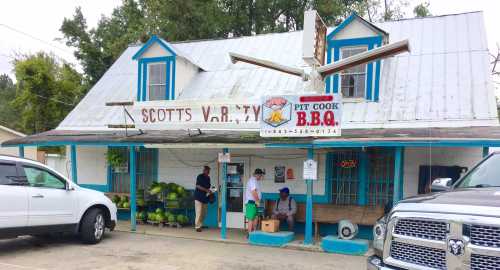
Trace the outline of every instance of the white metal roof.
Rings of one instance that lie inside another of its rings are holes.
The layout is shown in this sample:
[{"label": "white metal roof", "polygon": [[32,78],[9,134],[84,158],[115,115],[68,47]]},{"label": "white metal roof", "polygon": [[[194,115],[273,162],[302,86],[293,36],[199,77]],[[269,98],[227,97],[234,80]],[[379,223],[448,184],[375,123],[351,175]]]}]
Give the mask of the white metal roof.
[{"label": "white metal roof", "polygon": [[[490,75],[487,43],[482,11],[461,14],[401,20],[375,24],[388,33],[390,42],[409,39],[412,52],[383,60],[382,66],[379,102],[344,102],[342,122],[344,128],[393,128],[483,126],[497,125],[498,121],[493,87]],[[178,99],[242,98],[255,100],[266,94],[297,94],[304,93],[302,80],[297,77],[243,63],[231,64],[228,53],[235,52],[292,66],[306,67],[301,58],[302,31],[228,39],[172,43],[175,48],[183,52],[195,64],[203,68],[182,91]],[[58,129],[76,129],[99,130],[106,129],[107,124],[123,123],[124,116],[121,107],[104,107],[104,102],[135,100],[137,89],[137,63],[131,59],[140,47],[136,46],[128,48],[60,125]]]}]

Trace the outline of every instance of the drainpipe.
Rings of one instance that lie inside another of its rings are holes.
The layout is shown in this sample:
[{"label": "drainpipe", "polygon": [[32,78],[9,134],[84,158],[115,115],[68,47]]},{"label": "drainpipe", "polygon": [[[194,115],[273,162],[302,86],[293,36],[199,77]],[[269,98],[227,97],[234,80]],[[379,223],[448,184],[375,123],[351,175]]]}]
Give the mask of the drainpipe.
[{"label": "drainpipe", "polygon": [[[304,244],[309,245],[313,244],[313,233],[312,229],[313,225],[313,180],[311,179],[306,179],[307,188],[306,211],[305,237]],[[312,148],[308,148],[310,149],[307,149],[307,159],[314,159],[314,153]]]},{"label": "drainpipe", "polygon": [[[226,236],[227,228],[227,176],[227,163],[223,163],[222,166],[222,183],[221,192],[219,193],[222,198],[221,209],[221,238],[223,239],[227,239],[227,234]],[[227,148],[223,148],[223,153],[225,154],[229,152]]]},{"label": "drainpipe", "polygon": [[77,179],[77,162],[76,145],[71,145],[70,148],[71,167],[71,171],[72,181],[77,184],[78,180]]},{"label": "drainpipe", "polygon": [[24,145],[19,145],[19,157],[23,158],[25,157],[24,150]]},{"label": "drainpipe", "polygon": [[135,146],[131,146],[129,147],[130,177],[130,207],[131,231],[136,231],[136,151]]}]

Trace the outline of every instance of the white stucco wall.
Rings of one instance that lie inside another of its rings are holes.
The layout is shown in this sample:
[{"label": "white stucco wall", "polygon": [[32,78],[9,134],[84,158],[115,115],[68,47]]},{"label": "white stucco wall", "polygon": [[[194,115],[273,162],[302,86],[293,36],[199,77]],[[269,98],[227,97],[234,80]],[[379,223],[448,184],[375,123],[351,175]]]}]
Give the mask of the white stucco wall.
[{"label": "white stucco wall", "polygon": [[435,147],[431,148],[405,148],[404,153],[405,156],[404,161],[404,196],[406,197],[416,195],[418,194],[418,186],[419,166],[423,165],[462,166],[470,169],[478,162],[482,159],[482,148],[438,148]]},{"label": "white stucco wall", "polygon": [[355,19],[348,25],[339,32],[334,37],[335,40],[340,39],[363,38],[368,37],[375,36],[378,34],[357,19]]},{"label": "white stucco wall", "polygon": [[175,91],[175,94],[176,98],[181,94],[184,89],[191,81],[194,76],[199,72],[199,68],[191,63],[185,59],[181,57],[176,57]]},{"label": "white stucco wall", "polygon": [[[106,185],[107,183],[107,166],[106,157],[107,147],[93,147],[77,146],[77,170],[78,184],[83,184]],[[71,155],[69,147],[67,147],[67,154],[68,160]],[[71,168],[71,161],[69,161],[69,168]]]},{"label": "white stucco wall", "polygon": [[172,55],[169,51],[164,48],[157,42],[155,42],[142,54],[140,58],[144,58],[159,57],[171,56]]},{"label": "white stucco wall", "polygon": [[[231,160],[235,162],[244,162],[246,166],[245,181],[256,168],[265,169],[267,173],[262,183],[263,192],[277,193],[278,189],[284,186],[288,186],[293,194],[306,194],[306,186],[305,182],[302,178],[302,172],[303,162],[306,158],[306,151],[302,150],[264,149],[233,149],[231,152]],[[217,154],[223,150],[209,149],[159,149],[159,171],[158,169],[159,180],[165,182],[175,182],[184,186],[190,189],[194,188],[196,176],[201,173],[203,165],[207,165],[212,168],[211,177],[213,186],[221,182],[221,167],[217,162]],[[315,158],[320,161],[318,165],[319,179],[314,185],[314,195],[323,195],[325,191],[325,154],[319,154]],[[282,165],[287,168],[293,168],[295,180],[288,180],[284,183],[274,183],[274,166]]]}]

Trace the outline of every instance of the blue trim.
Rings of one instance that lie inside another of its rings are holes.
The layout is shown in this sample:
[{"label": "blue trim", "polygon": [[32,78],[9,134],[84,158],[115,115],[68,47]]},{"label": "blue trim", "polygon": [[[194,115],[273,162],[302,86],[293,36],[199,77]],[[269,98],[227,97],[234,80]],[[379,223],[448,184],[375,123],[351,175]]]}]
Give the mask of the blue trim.
[{"label": "blue trim", "polygon": [[78,183],[77,170],[77,156],[76,147],[75,145],[71,145],[70,148],[71,167],[71,172],[72,180],[74,183]]},{"label": "blue trim", "polygon": [[142,89],[140,89],[141,95],[141,101],[145,101],[146,100],[147,86],[147,65],[146,63],[141,61],[142,69]]},{"label": "blue trim", "polygon": [[[326,197],[326,203],[330,203],[332,202],[332,198],[331,193],[332,195],[333,172],[333,168],[334,164],[333,165],[334,159],[334,154],[330,152],[329,151],[326,155],[325,174],[325,193],[326,194],[322,195]],[[314,195],[313,198],[313,202],[315,202],[314,199]]]},{"label": "blue trim", "polygon": [[173,55],[175,56],[176,54],[173,49],[171,49],[169,45],[166,42],[159,38],[155,35],[153,35],[134,55],[132,58],[133,60],[137,60],[140,56],[141,57],[144,52],[147,51],[148,48],[156,42],[160,44],[160,46],[167,50],[168,51]]},{"label": "blue trim", "polygon": [[[332,91],[332,85],[331,87],[332,80],[331,76],[327,76],[329,77],[326,77],[326,94],[330,94]],[[326,64],[331,63],[331,55],[330,48],[327,48],[327,55]]]},{"label": "blue trim", "polygon": [[[341,47],[354,46],[366,46],[368,50],[371,50],[382,45],[383,36],[379,36],[375,36],[362,38],[358,38],[335,40],[328,40],[327,63],[331,63],[332,56],[331,55],[333,51],[334,62],[341,60],[340,53]],[[380,67],[380,60],[366,64],[365,98],[371,101],[378,101],[379,97]],[[340,88],[340,77],[338,73],[333,75],[333,89],[331,89],[330,77],[327,78],[326,90],[327,94],[331,92],[338,93]],[[375,79],[373,72],[374,68],[373,65],[375,65]]]},{"label": "blue trim", "polygon": [[170,77],[171,73],[170,72],[170,67],[171,63],[170,61],[166,61],[165,63],[166,67],[165,88],[165,100],[170,100],[170,81],[171,83]]},{"label": "blue trim", "polygon": [[[306,180],[307,188],[306,211],[306,217],[305,219],[306,223],[304,244],[309,245],[313,244],[313,181],[315,180],[307,179]],[[314,159],[314,153],[312,148],[307,149],[307,159]]]},{"label": "blue trim", "polygon": [[108,186],[109,185],[92,184],[78,184],[80,187],[94,190],[102,192],[109,192],[110,190]]},{"label": "blue trim", "polygon": [[137,162],[136,157],[136,147],[132,146],[129,150],[130,176],[130,209],[131,227],[131,231],[136,231],[136,167],[137,169],[136,162]]},{"label": "blue trim", "polygon": [[166,57],[161,57],[143,58],[139,59],[138,66],[139,64],[138,73],[138,88],[137,92],[139,97],[138,101],[147,101],[148,81],[148,65],[152,63],[160,63],[164,62],[166,66],[166,70],[165,95],[165,100],[175,99],[175,82],[176,56],[164,56]]},{"label": "blue trim", "polygon": [[[112,168],[108,163],[107,168],[107,187],[109,191],[113,190],[113,173]],[[108,146],[108,150],[109,152],[109,148]]]},{"label": "blue trim", "polygon": [[483,147],[482,152],[482,154],[483,158],[489,155],[489,147]]},{"label": "blue trim", "polygon": [[367,204],[368,202],[368,169],[369,164],[366,150],[362,151],[359,152],[359,161],[358,172],[359,178],[358,199],[358,205],[362,205],[363,206]]},{"label": "blue trim", "polygon": [[171,95],[171,99],[174,100],[176,99],[175,93],[175,89],[176,73],[176,62],[174,58],[173,65],[172,76],[171,81],[172,81],[171,85],[172,85]]},{"label": "blue trim", "polygon": [[403,185],[402,180],[402,169],[403,163],[402,165],[403,153],[403,147],[398,147],[395,149],[394,166],[394,181],[393,186],[394,184],[393,199],[393,203],[394,205],[403,198],[401,196],[402,194]]},{"label": "blue trim", "polygon": [[137,74],[138,78],[137,83],[137,94],[136,99],[137,101],[141,101],[141,86],[142,72],[141,74],[142,66],[142,62],[143,61],[139,60],[138,65],[138,70]]},{"label": "blue trim", "polygon": [[19,157],[24,158],[25,156],[24,145],[20,145],[18,148],[20,149],[18,149],[19,155]]},{"label": "blue trim", "polygon": [[[222,240],[227,238],[226,234],[227,228],[227,163],[223,163],[222,168],[222,173],[223,177],[222,182],[221,201],[221,236]],[[223,148],[223,153],[227,153],[229,152],[227,148]]]},{"label": "blue trim", "polygon": [[327,40],[329,40],[331,39],[348,25],[358,16],[356,12],[354,12],[340,24],[329,34],[327,36]]}]

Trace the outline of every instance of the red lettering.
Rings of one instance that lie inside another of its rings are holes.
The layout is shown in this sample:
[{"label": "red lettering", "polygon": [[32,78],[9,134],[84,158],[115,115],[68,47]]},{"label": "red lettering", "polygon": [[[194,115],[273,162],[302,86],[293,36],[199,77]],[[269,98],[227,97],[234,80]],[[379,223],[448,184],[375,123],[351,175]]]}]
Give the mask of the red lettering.
[{"label": "red lettering", "polygon": [[158,113],[156,114],[158,114],[157,118],[159,122],[163,122],[164,121],[166,117],[166,113],[164,109],[158,109]]},{"label": "red lettering", "polygon": [[154,114],[156,110],[153,108],[152,107],[149,111],[149,115],[151,123],[157,122],[156,121],[155,117],[154,119]]},{"label": "red lettering", "polygon": [[190,121],[192,118],[191,112],[191,108],[187,108],[186,107],[185,112],[187,116],[186,120],[184,121]]},{"label": "red lettering", "polygon": [[324,114],[324,124],[327,126],[335,126],[335,117],[333,111],[326,111]]},{"label": "red lettering", "polygon": [[253,108],[255,118],[255,122],[257,122],[259,119],[260,109],[261,109],[260,105],[254,105],[252,106]]},{"label": "red lettering", "polygon": [[172,111],[175,109],[165,109],[166,113],[167,111],[169,115],[169,122],[173,121],[172,120]]},{"label": "red lettering", "polygon": [[142,121],[145,123],[148,123],[148,113],[147,109],[143,108],[141,111],[141,113],[143,117]]},{"label": "red lettering", "polygon": [[182,121],[182,112],[185,110],[183,108],[179,108],[175,110],[179,113],[179,121]]},{"label": "red lettering", "polygon": [[297,114],[297,121],[296,125],[299,126],[305,126],[307,123],[306,113],[303,111],[298,111]]},{"label": "red lettering", "polygon": [[228,119],[228,107],[226,106],[221,106],[221,122],[226,122],[230,121]]},{"label": "red lettering", "polygon": [[309,114],[311,114],[311,119],[310,126],[319,126],[321,122],[320,117],[320,112],[316,111],[313,111]]},{"label": "red lettering", "polygon": [[211,108],[210,107],[209,105],[206,109],[203,105],[202,107],[202,110],[205,123],[206,122],[208,122]]}]

